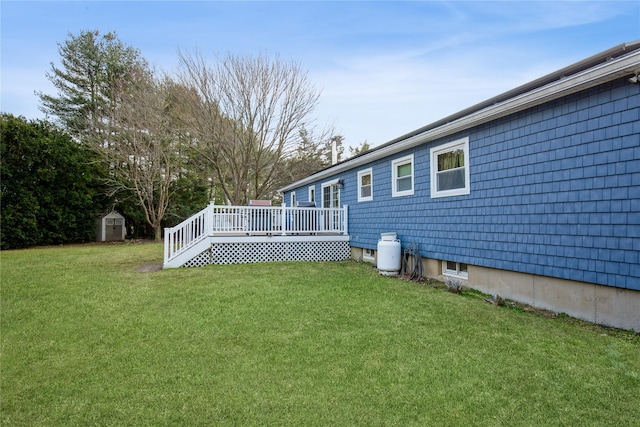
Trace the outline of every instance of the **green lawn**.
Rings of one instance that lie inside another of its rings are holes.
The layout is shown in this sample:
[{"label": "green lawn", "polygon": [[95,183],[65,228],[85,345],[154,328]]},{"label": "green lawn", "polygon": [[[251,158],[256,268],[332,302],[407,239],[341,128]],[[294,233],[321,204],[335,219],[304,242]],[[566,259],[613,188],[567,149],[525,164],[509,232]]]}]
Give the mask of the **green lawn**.
[{"label": "green lawn", "polygon": [[210,267],[141,273],[133,271],[142,264],[161,261],[162,246],[129,244],[32,249],[0,253],[1,283],[1,425],[6,426],[114,426],[213,425],[340,426],[353,425],[418,426],[637,426],[640,419],[640,336],[631,333],[605,334],[603,330],[568,319],[550,319],[520,310],[488,304],[471,292],[456,295],[430,286],[379,276],[370,265],[353,263],[284,263]]}]

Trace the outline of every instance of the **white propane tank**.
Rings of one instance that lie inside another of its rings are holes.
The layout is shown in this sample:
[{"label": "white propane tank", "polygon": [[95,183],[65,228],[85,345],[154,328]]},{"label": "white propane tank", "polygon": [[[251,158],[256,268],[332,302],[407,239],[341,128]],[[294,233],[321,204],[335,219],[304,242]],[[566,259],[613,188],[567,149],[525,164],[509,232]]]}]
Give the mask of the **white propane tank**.
[{"label": "white propane tank", "polygon": [[391,276],[399,275],[398,274],[401,268],[401,244],[397,237],[397,233],[382,233],[377,245],[377,267],[380,274]]}]

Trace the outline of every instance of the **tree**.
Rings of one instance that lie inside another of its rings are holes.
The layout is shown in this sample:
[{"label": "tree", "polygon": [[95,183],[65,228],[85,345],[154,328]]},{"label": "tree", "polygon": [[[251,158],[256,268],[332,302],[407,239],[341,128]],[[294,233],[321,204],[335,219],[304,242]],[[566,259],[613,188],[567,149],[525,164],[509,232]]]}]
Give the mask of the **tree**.
[{"label": "tree", "polygon": [[335,135],[332,130],[326,130],[317,138],[314,132],[303,127],[299,131],[299,140],[295,150],[286,160],[279,176],[279,187],[298,180],[323,169],[331,165],[332,161],[332,150],[333,142],[336,142],[337,153],[339,160],[344,150],[342,146],[343,137],[340,135]]},{"label": "tree", "polygon": [[101,36],[99,31],[83,31],[77,36],[70,34],[68,39],[58,47],[61,64],[60,69],[51,62],[51,70],[46,76],[57,89],[57,96],[36,92],[41,101],[40,109],[45,113],[56,118],[59,124],[74,137],[80,139],[88,133],[93,133],[110,114],[111,109],[116,108],[114,97],[122,82],[133,81],[132,74],[137,70],[147,68],[147,64],[138,50],[124,44],[118,39],[116,34],[111,32]]},{"label": "tree", "polygon": [[177,179],[183,163],[180,147],[183,121],[179,107],[182,103],[180,88],[166,77],[157,78],[138,50],[123,44],[113,32],[100,37],[99,31],[86,31],[77,36],[70,35],[68,40],[59,46],[62,68],[52,65],[52,71],[46,75],[59,91],[56,95],[40,94],[42,111],[57,117],[59,122],[81,143],[98,153],[101,161],[110,170],[105,179],[109,197],[115,202],[133,198],[137,203],[145,220],[153,229],[156,240],[161,239],[162,223],[170,201],[173,180]]},{"label": "tree", "polygon": [[92,153],[73,141],[71,137],[47,121],[30,121],[7,114],[0,116],[0,171],[2,178],[0,185],[1,222],[0,248],[7,249],[43,245],[84,242],[95,239],[95,218],[102,212],[104,205],[97,179],[103,172],[93,160]]},{"label": "tree", "polygon": [[217,182],[227,199],[234,204],[246,204],[249,199],[270,198],[275,190],[284,160],[295,148],[299,135],[299,131],[309,120],[310,114],[317,105],[319,93],[308,81],[307,74],[297,64],[284,62],[278,58],[270,59],[265,56],[245,57],[230,54],[212,68],[199,53],[191,54],[180,54],[181,70],[181,82],[198,94],[197,101],[191,103],[191,129],[198,142],[197,153],[208,161],[212,168]]},{"label": "tree", "polygon": [[371,148],[369,144],[366,140],[364,141],[363,141],[359,147],[349,147],[350,157],[354,157],[363,153],[371,149]]},{"label": "tree", "polygon": [[322,140],[314,138],[313,132],[303,127],[299,132],[299,142],[292,156],[292,167],[288,167],[291,177],[295,180],[318,171],[327,166],[323,152],[323,145]]},{"label": "tree", "polygon": [[162,224],[169,206],[171,195],[176,187],[172,183],[178,179],[185,159],[180,155],[181,138],[185,135],[177,124],[180,113],[171,102],[172,97],[179,88],[167,77],[158,80],[145,70],[139,70],[145,77],[137,77],[135,86],[125,85],[115,97],[118,107],[112,110],[107,124],[96,136],[97,140],[92,145],[103,160],[109,164],[111,169],[106,181],[111,196],[122,194],[132,194],[143,211],[145,220],[153,228],[155,240],[161,240]]}]

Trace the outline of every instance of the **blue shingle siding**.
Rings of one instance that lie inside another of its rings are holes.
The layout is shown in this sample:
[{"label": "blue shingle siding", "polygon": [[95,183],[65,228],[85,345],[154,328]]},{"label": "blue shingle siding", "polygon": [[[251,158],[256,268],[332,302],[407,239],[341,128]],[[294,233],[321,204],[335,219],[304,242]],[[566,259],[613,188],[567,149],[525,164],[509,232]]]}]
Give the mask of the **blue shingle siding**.
[{"label": "blue shingle siding", "polygon": [[[624,78],[616,81],[562,98],[415,148],[340,174],[346,185],[341,193],[341,204],[349,204],[349,230],[354,246],[375,249],[381,232],[397,232],[404,246],[416,241],[423,256],[481,266],[640,290],[640,128],[640,85],[631,85]],[[471,194],[431,199],[429,148],[465,137],[469,137],[469,154]],[[414,196],[391,197],[391,160],[414,153]],[[357,203],[357,171],[371,167],[373,171],[373,201]],[[305,187],[295,190],[300,201],[307,193]]]}]

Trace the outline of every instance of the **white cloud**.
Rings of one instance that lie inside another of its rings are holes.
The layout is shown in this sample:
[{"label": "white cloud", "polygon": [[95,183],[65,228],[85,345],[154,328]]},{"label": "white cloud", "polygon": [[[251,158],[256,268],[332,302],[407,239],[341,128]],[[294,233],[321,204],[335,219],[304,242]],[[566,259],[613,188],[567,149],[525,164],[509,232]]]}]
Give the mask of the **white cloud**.
[{"label": "white cloud", "polygon": [[30,116],[38,113],[35,89],[54,93],[45,76],[50,61],[58,61],[56,43],[63,41],[68,32],[76,33],[83,29],[115,30],[124,42],[138,48],[151,64],[168,72],[175,72],[178,48],[189,50],[197,46],[207,56],[225,52],[281,54],[284,59],[291,58],[310,70],[310,80],[323,90],[317,115],[319,124],[334,123],[346,138],[347,144],[356,145],[365,140],[372,144],[380,144],[552,71],[622,42],[640,38],[637,22],[638,2],[601,1],[453,2],[414,2],[183,2],[47,2],[36,8],[16,2],[3,3],[2,26],[2,76],[1,107],[8,112]]},{"label": "white cloud", "polygon": [[504,51],[500,46],[488,47],[447,55],[417,55],[413,52],[394,52],[387,56],[381,55],[373,57],[350,57],[337,61],[340,66],[313,74],[313,79],[324,87],[320,114],[338,118],[338,128],[343,130],[348,145],[357,145],[366,139],[372,146],[383,143],[548,73],[566,64],[558,60],[543,62],[539,53],[524,54],[517,50]]}]

